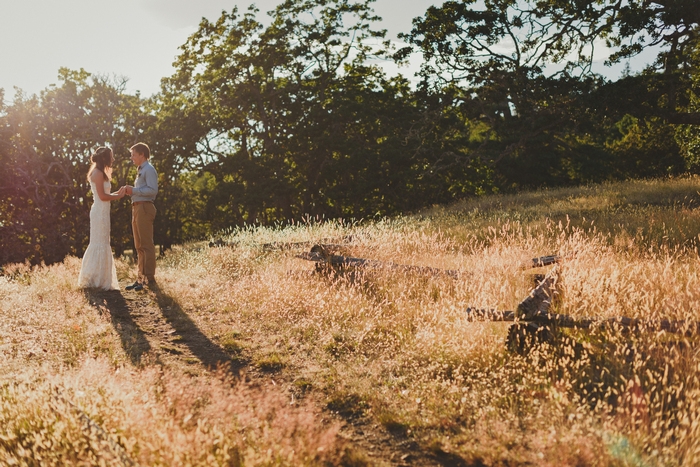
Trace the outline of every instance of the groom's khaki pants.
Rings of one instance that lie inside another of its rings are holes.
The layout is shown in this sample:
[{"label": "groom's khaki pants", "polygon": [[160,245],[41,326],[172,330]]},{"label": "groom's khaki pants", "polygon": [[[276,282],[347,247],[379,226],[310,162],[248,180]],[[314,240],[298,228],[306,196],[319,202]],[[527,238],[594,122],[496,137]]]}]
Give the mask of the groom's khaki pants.
[{"label": "groom's khaki pants", "polygon": [[155,281],[156,259],[155,248],[153,240],[153,225],[156,213],[156,208],[152,202],[134,202],[132,208],[132,227],[134,240],[134,244],[138,260],[138,268],[139,280]]}]

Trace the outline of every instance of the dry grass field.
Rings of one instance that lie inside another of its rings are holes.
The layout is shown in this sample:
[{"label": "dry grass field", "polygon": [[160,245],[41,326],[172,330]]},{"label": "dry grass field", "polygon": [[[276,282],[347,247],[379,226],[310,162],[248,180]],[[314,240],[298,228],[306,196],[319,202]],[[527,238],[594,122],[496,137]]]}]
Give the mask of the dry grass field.
[{"label": "dry grass field", "polygon": [[[668,180],[640,181],[481,198],[404,217],[370,222],[310,222],[275,228],[243,228],[221,234],[227,246],[209,247],[206,241],[178,246],[158,261],[158,286],[144,292],[78,290],[79,258],[44,267],[6,266],[0,279],[0,465],[269,466],[273,465],[636,466],[700,466],[700,343],[697,337],[660,332],[556,331],[552,340],[517,354],[505,346],[509,323],[468,321],[467,307],[513,310],[534,286],[533,275],[550,269],[522,270],[521,265],[535,256],[561,255],[554,312],[603,320],[614,317],[700,321],[700,178]],[[457,277],[377,266],[334,273],[315,272],[313,263],[296,257],[314,243],[341,243],[349,256],[399,264],[459,271]],[[133,280],[134,265],[126,257],[117,261],[121,285]]]}]

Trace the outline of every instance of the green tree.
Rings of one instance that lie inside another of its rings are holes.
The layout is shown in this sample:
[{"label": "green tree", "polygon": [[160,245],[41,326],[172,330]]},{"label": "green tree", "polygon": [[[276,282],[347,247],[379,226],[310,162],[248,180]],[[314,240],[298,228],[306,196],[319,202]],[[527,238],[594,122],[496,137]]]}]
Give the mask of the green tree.
[{"label": "green tree", "polygon": [[[89,187],[86,178],[91,153],[97,146],[107,144],[114,148],[116,157],[115,184],[126,180],[124,154],[133,135],[135,124],[130,117],[138,107],[138,97],[124,94],[124,80],[117,80],[91,75],[83,70],[75,71],[62,68],[59,72],[60,86],[52,86],[37,95],[28,97],[18,91],[12,105],[3,107],[0,152],[3,167],[0,171],[0,197],[4,200],[0,223],[0,263],[29,261],[33,263],[61,261],[66,255],[81,255],[87,244],[89,229]],[[113,214],[112,237],[116,246],[122,246],[130,224],[126,206],[118,206]]]},{"label": "green tree", "polygon": [[[677,132],[677,138],[682,147],[688,169],[695,173],[700,173],[700,126],[696,125],[685,124],[678,127]],[[691,84],[689,91],[689,111],[695,113],[700,112],[700,71],[697,71],[690,76]],[[700,64],[700,44],[697,44],[693,53],[693,61]]]},{"label": "green tree", "polygon": [[[417,48],[424,56],[422,68],[423,86],[438,92],[447,85],[461,88],[464,102],[473,109],[471,117],[484,123],[490,132],[489,143],[472,151],[472,157],[482,157],[490,161],[502,186],[509,187],[572,183],[607,177],[610,165],[623,164],[612,172],[640,175],[614,155],[598,136],[614,128],[617,121],[604,114],[593,115],[592,109],[610,109],[609,104],[594,99],[609,96],[605,91],[611,84],[592,72],[596,42],[603,39],[612,50],[608,63],[631,57],[647,46],[659,46],[659,57],[645,73],[636,78],[636,100],[650,103],[637,118],[663,118],[653,125],[700,121],[695,113],[688,111],[689,96],[688,77],[697,71],[697,64],[688,53],[697,42],[698,10],[692,1],[665,2],[648,0],[579,2],[570,0],[485,0],[482,5],[474,0],[446,1],[442,6],[429,8],[424,17],[415,19],[413,30],[405,36],[412,45],[396,53],[398,60]],[[608,121],[608,129],[593,137],[587,132],[601,120]],[[661,165],[672,171],[677,170],[678,162]],[[640,151],[648,156],[655,151]],[[668,129],[656,133],[669,134]]]},{"label": "green tree", "polygon": [[436,154],[425,150],[426,139],[411,130],[422,120],[425,103],[418,100],[404,78],[388,79],[379,67],[368,62],[389,52],[383,31],[371,29],[377,18],[370,9],[371,0],[286,0],[272,12],[270,25],[265,27],[255,19],[256,9],[240,16],[237,10],[224,14],[214,23],[203,20],[199,29],[182,48],[175,75],[164,81],[160,114],[165,118],[158,124],[174,135],[182,128],[182,136],[174,149],[186,163],[188,171],[213,175],[202,195],[207,201],[206,216],[215,230],[236,224],[260,222],[267,223],[304,216],[356,217],[395,213],[445,199],[448,185],[455,187],[454,193],[477,190],[487,177],[481,172],[474,186],[453,181],[442,173],[431,178],[429,158]]}]

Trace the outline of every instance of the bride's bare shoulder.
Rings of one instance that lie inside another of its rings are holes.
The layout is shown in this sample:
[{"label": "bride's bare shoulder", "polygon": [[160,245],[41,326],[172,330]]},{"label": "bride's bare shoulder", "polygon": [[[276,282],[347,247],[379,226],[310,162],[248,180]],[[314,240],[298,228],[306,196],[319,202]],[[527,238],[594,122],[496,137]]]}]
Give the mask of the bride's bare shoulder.
[{"label": "bride's bare shoulder", "polygon": [[104,174],[98,169],[94,169],[90,172],[89,177],[88,177],[90,181],[95,183],[98,184],[100,180],[100,179],[104,179]]}]

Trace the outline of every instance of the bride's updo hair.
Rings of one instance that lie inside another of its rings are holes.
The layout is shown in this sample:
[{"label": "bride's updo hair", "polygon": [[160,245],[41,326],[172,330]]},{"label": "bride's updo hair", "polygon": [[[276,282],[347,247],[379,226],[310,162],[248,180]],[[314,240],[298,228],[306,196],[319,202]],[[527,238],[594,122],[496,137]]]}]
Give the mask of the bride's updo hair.
[{"label": "bride's updo hair", "polygon": [[92,164],[88,172],[87,177],[89,182],[92,174],[95,169],[100,170],[103,174],[105,181],[110,181],[111,168],[113,161],[113,154],[111,148],[104,146],[97,148],[91,157]]}]

